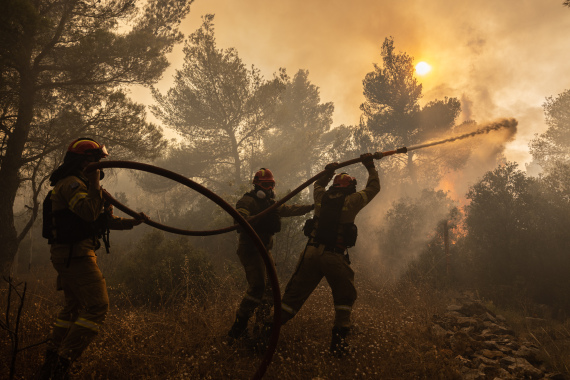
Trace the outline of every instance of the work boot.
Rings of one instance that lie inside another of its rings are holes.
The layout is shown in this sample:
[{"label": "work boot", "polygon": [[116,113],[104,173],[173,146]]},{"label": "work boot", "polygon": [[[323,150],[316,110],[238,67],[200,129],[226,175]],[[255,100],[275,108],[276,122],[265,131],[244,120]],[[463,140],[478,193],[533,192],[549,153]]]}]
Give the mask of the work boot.
[{"label": "work boot", "polygon": [[52,380],[69,380],[68,371],[71,365],[71,361],[69,359],[59,356],[55,367],[53,372],[53,376],[49,379]]},{"label": "work boot", "polygon": [[47,380],[51,379],[58,360],[58,353],[54,350],[49,349],[46,350],[44,362],[36,378],[38,380]]},{"label": "work boot", "polygon": [[339,327],[335,326],[332,330],[332,335],[331,342],[330,351],[332,355],[338,358],[344,357],[348,352],[348,344],[346,340],[347,335],[350,329],[346,327]]},{"label": "work boot", "polygon": [[249,318],[242,317],[240,316],[236,316],[234,323],[228,333],[228,338],[230,338],[230,343],[233,343],[234,340],[247,336],[247,330],[248,322]]}]

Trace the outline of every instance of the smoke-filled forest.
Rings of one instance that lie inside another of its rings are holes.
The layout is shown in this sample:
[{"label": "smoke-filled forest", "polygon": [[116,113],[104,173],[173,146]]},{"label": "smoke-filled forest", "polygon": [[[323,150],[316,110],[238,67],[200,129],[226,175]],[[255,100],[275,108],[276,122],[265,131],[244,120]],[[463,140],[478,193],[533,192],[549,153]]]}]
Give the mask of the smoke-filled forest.
[{"label": "smoke-filled forest", "polygon": [[[252,181],[259,168],[269,168],[274,175],[276,201],[296,192],[285,205],[313,205],[314,183],[328,164],[356,161],[337,170],[356,178],[356,191],[366,187],[368,175],[360,154],[379,152],[374,162],[382,190],[357,214],[358,239],[347,251],[357,293],[347,337],[348,353],[339,359],[329,352],[336,309],[328,281],[322,280],[295,317],[282,327],[273,354],[253,339],[227,339],[248,284],[244,268],[236,252],[241,229],[222,230],[237,223],[236,217],[202,193],[170,178],[140,170],[105,168],[100,183],[116,203],[147,215],[151,221],[109,233],[109,253],[104,246],[97,250],[97,264],[105,278],[110,307],[98,334],[69,369],[69,379],[337,379],[570,379],[570,86],[560,94],[542,94],[546,131],[535,134],[527,145],[532,162],[523,166],[506,158],[505,151],[522,125],[515,115],[505,114],[489,121],[462,117],[471,104],[453,95],[428,99],[415,69],[416,58],[400,48],[396,37],[381,36],[378,55],[363,79],[359,121],[351,125],[334,123],[335,104],[321,98],[320,83],[314,83],[307,68],[292,72],[277,66],[271,76],[264,76],[254,62],[245,62],[237,49],[217,43],[215,14],[203,14],[199,28],[183,33],[181,24],[191,11],[192,1],[164,0],[133,1],[5,0],[0,5],[0,185],[0,356],[0,379],[38,379],[54,323],[65,301],[55,282],[59,275],[51,261],[50,245],[42,235],[44,198],[54,189],[49,177],[63,164],[71,142],[85,136],[105,145],[109,155],[100,161],[130,161],[165,169],[207,189],[233,207],[253,186]],[[271,251],[280,296],[298,267],[308,241],[302,230],[310,214],[282,218]],[[170,66],[175,71],[166,90],[156,85]],[[153,96],[148,104],[138,103],[133,95],[142,88]],[[248,331],[253,338],[263,319],[253,314]],[[179,234],[152,227],[150,222],[193,233]],[[182,46],[182,62],[169,62],[172,50]],[[132,218],[115,205],[115,217]],[[569,1],[559,5],[570,16]]]}]

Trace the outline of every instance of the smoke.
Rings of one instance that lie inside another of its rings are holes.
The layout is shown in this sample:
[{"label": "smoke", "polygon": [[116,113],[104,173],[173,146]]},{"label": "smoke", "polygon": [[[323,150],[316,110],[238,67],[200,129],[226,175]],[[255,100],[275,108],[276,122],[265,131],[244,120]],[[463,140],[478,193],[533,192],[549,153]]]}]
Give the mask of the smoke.
[{"label": "smoke", "polygon": [[488,171],[492,170],[503,161],[506,144],[516,138],[518,121],[512,118],[505,118],[483,124],[467,123],[457,126],[453,136],[442,136],[438,139],[408,148],[408,150],[420,150],[424,161],[420,170],[433,171],[438,180],[433,187],[430,182],[420,182],[415,185],[404,177],[403,171],[398,177],[388,173],[381,178],[382,190],[368,207],[359,214],[356,222],[364,239],[359,240],[356,255],[365,262],[369,263],[368,268],[373,268],[373,272],[381,271],[386,275],[395,279],[408,268],[409,264],[418,258],[428,242],[440,231],[442,222],[451,218],[453,207],[461,207],[467,204],[466,194],[470,186],[474,184]]}]

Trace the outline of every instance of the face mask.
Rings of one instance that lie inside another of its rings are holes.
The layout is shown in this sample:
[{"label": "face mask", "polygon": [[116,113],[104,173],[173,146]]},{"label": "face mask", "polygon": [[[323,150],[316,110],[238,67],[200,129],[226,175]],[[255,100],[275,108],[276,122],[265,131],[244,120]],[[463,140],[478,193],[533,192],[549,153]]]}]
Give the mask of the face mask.
[{"label": "face mask", "polygon": [[267,195],[266,194],[263,190],[258,190],[256,194],[257,198],[262,199],[266,198]]}]

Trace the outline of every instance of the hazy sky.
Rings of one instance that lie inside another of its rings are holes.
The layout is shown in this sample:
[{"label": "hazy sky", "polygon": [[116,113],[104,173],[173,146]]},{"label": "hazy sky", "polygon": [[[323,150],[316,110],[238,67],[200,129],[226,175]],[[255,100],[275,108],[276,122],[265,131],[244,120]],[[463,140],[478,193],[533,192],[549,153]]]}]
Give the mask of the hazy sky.
[{"label": "hazy sky", "polygon": [[[359,105],[363,102],[362,81],[365,75],[373,69],[373,63],[381,64],[380,47],[386,37],[393,36],[397,52],[405,52],[419,61],[427,61],[433,68],[430,74],[417,78],[423,85],[423,103],[448,96],[461,98],[464,118],[483,122],[506,117],[515,117],[519,122],[518,138],[506,149],[507,158],[523,164],[530,161],[527,144],[534,134],[546,130],[542,105],[547,97],[556,96],[570,87],[569,63],[570,55],[570,8],[562,6],[562,0],[482,0],[477,2],[450,0],[349,1],[329,0],[290,0],[286,1],[250,0],[194,0],[189,16],[182,26],[186,36],[202,25],[201,16],[213,12],[218,48],[234,47],[247,65],[256,65],[267,79],[282,66],[292,77],[300,68],[309,70],[309,80],[320,88],[321,100],[335,104],[334,125],[358,123],[360,114]],[[173,70],[181,67],[179,51],[172,54],[173,63],[158,87],[163,91],[171,87]]]}]

